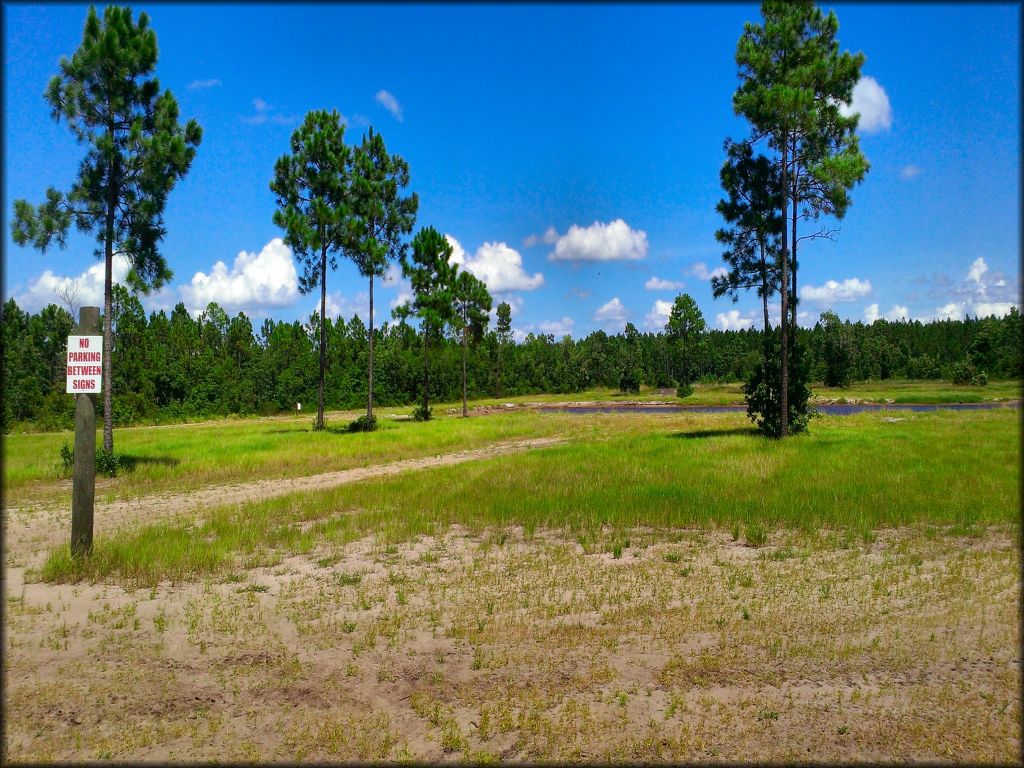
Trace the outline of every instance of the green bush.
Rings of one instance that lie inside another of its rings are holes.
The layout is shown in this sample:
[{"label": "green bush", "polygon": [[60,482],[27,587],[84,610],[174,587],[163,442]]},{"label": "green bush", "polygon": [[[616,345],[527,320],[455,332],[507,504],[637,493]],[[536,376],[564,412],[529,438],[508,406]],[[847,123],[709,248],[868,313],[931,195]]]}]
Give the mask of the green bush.
[{"label": "green bush", "polygon": [[[750,380],[745,383],[743,388],[747,405],[747,415],[766,436],[781,437],[781,396],[780,331],[774,328],[767,336],[765,342],[765,355],[756,367]],[[788,391],[788,418],[790,435],[806,431],[809,420],[815,413],[809,404],[810,397],[808,356],[791,336],[788,341],[790,347]]]},{"label": "green bush", "polygon": [[377,421],[376,417],[371,417],[366,415],[362,415],[350,423],[346,429],[350,432],[370,432],[376,430],[377,426]]},{"label": "green bush", "polygon": [[96,473],[101,473],[111,477],[115,476],[117,472],[121,467],[121,460],[119,456],[112,451],[101,448],[96,449],[95,464]]},{"label": "green bush", "polygon": [[414,421],[428,421],[432,419],[432,408],[426,408],[422,405],[418,405],[412,413],[412,417]]},{"label": "green bush", "polygon": [[65,442],[60,449],[60,458],[61,458],[63,474],[67,474],[72,471],[74,462],[74,454],[72,449]]},{"label": "green bush", "polygon": [[640,379],[639,372],[635,367],[628,366],[623,368],[620,374],[619,387],[621,392],[626,393],[639,394],[640,390]]},{"label": "green bush", "polygon": [[694,390],[692,386],[688,381],[683,381],[678,384],[676,392],[678,398],[685,398],[691,396]]},{"label": "green bush", "polygon": [[952,380],[954,385],[987,385],[988,381],[987,373],[978,370],[970,359],[964,359],[954,364],[952,374]]}]

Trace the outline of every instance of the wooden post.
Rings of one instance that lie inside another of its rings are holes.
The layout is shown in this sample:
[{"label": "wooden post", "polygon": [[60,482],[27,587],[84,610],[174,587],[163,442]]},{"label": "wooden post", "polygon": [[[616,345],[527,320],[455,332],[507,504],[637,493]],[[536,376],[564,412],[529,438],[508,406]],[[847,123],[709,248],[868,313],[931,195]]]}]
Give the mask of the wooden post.
[{"label": "wooden post", "polygon": [[[90,554],[92,549],[95,485],[96,422],[94,395],[79,393],[76,397],[72,508],[71,551],[73,557]],[[82,307],[76,333],[80,335],[99,335],[99,307]],[[103,387],[108,387],[110,382],[103,382]]]}]

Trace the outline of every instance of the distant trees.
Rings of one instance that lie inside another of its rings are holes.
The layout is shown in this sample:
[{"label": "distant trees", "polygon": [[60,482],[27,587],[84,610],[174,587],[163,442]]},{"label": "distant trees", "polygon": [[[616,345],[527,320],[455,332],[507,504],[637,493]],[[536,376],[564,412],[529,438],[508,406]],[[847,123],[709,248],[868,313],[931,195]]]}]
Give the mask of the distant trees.
[{"label": "distant trees", "polygon": [[420,319],[423,349],[422,409],[416,414],[420,420],[429,420],[431,416],[429,404],[430,373],[429,350],[431,337],[439,334],[446,324],[452,321],[454,314],[454,293],[453,286],[457,267],[449,263],[453,248],[444,236],[431,226],[418,231],[412,243],[411,258],[403,254],[402,263],[403,275],[409,280],[415,297],[404,306],[396,309],[397,316],[414,314]]},{"label": "distant trees", "polygon": [[408,247],[404,238],[413,230],[419,200],[415,193],[404,194],[409,182],[408,164],[401,156],[389,154],[381,136],[371,128],[354,152],[351,183],[351,212],[348,251],[361,273],[369,282],[369,313],[367,387],[367,422],[369,429],[373,426],[374,326],[374,280],[385,276],[389,264],[404,258]]},{"label": "distant trees", "polygon": [[679,396],[684,397],[692,393],[691,373],[706,327],[705,319],[696,303],[689,294],[682,294],[677,296],[670,311],[669,317],[665,327],[665,332],[673,357],[679,360],[679,382],[677,392]]},{"label": "distant trees", "polygon": [[[113,286],[113,346],[119,361],[114,384],[123,393],[114,403],[114,425],[238,414],[273,414],[293,408],[296,401],[314,402],[318,389],[318,312],[308,322],[264,320],[255,327],[242,312],[230,317],[214,303],[196,317],[180,303],[171,311],[143,312],[137,297],[121,286]],[[960,361],[969,360],[975,372],[993,380],[1021,377],[1022,315],[1015,309],[1003,318],[898,322],[880,319],[872,323],[841,321],[852,350],[851,381],[952,378]],[[678,366],[675,348],[666,333],[645,333],[631,327],[629,336],[595,331],[580,340],[533,333],[505,348],[501,386],[504,395],[578,392],[592,387],[619,388],[624,371],[638,386],[665,386],[669,365]],[[12,298],[4,304],[1,318],[4,359],[3,427],[65,429],[73,424],[74,401],[64,393],[64,345],[73,320],[65,310],[54,303],[36,313],[24,312]],[[730,330],[706,329],[689,369],[690,381],[764,383],[768,421],[778,424],[778,333],[772,334],[771,376],[762,372],[764,334],[758,329]],[[479,346],[434,331],[429,338],[429,399],[454,402],[462,398],[462,360],[465,351],[467,398],[496,396],[498,384],[494,364],[497,330],[490,328]],[[424,392],[423,330],[401,322],[384,322],[378,330],[377,404],[395,406],[422,403]],[[357,408],[366,401],[367,327],[360,318],[326,318],[329,354],[324,406],[337,409]],[[801,358],[818,381],[825,375],[826,334],[822,322],[797,331],[806,354]]]},{"label": "distant trees", "polygon": [[823,338],[822,355],[824,365],[823,384],[830,387],[848,387],[852,379],[855,354],[850,333],[847,327],[833,311],[826,311],[820,315],[820,324]]},{"label": "distant trees", "polygon": [[324,391],[327,349],[326,320],[327,268],[336,269],[338,256],[348,243],[350,228],[350,151],[343,141],[345,128],[338,111],[310,111],[291,137],[291,154],[282,155],[276,162],[270,188],[276,194],[278,208],[273,214],[273,222],[285,230],[284,242],[290,246],[303,268],[299,283],[300,292],[305,294],[320,286],[319,334],[319,369],[316,429],[324,429]]},{"label": "distant trees", "polygon": [[492,299],[484,283],[467,271],[457,271],[452,287],[453,311],[450,322],[457,334],[461,337],[462,349],[462,393],[463,417],[468,416],[466,372],[469,340],[472,336],[475,344],[479,342],[488,323]]},{"label": "distant trees", "polygon": [[70,59],[61,58],[59,74],[50,81],[45,94],[55,120],[65,121],[79,142],[88,148],[67,194],[49,187],[45,202],[36,207],[24,200],[15,200],[12,238],[20,245],[30,244],[44,252],[54,240],[63,249],[72,224],[80,231],[96,233],[96,256],[105,262],[103,329],[104,341],[104,450],[113,451],[113,389],[112,272],[114,255],[124,256],[131,265],[127,280],[133,289],[144,292],[159,288],[173,276],[158,247],[165,234],[163,214],[168,194],[188,171],[202,137],[201,128],[193,119],[181,126],[177,101],[152,75],[157,59],[157,40],[146,13],[140,13],[136,24],[130,8],[107,6],[101,20],[93,7],[89,9],[80,46]]},{"label": "distant trees", "polygon": [[[762,376],[779,374],[778,388],[767,382],[757,391],[778,393],[778,437],[790,434],[790,424],[805,424],[806,401],[790,397],[790,374],[800,375],[808,368],[798,359],[801,351],[796,341],[797,262],[798,222],[801,218],[816,220],[823,214],[842,218],[850,202],[847,192],[866,174],[869,165],[859,149],[856,133],[857,116],[844,117],[840,106],[849,103],[864,59],[863,54],[840,53],[836,36],[839,25],[834,13],[824,14],[809,1],[765,0],[760,7],[764,24],[746,23],[735,54],[741,82],[733,97],[734,111],[748,120],[752,128],[751,145],[766,140],[775,157],[781,191],[781,247],[778,261],[781,304],[778,351],[779,366],[762,365]],[[809,237],[830,236],[823,228]],[[765,182],[774,184],[773,173],[768,173]],[[766,330],[766,345],[773,345]],[[797,390],[807,391],[802,381]],[[773,418],[759,423],[776,423]]]},{"label": "distant trees", "polygon": [[503,350],[512,342],[511,317],[511,308],[509,304],[503,301],[497,305],[496,310],[497,374],[497,396],[501,396],[503,392],[502,381],[502,358]]}]

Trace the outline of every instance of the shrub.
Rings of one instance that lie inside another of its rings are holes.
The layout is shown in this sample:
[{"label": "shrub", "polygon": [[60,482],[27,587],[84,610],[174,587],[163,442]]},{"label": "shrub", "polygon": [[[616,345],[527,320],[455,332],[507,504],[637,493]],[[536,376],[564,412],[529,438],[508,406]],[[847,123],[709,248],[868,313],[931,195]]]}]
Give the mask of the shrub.
[{"label": "shrub", "polygon": [[412,413],[412,417],[414,421],[428,421],[432,419],[432,408],[425,408],[422,404],[416,407]]},{"label": "shrub", "polygon": [[677,392],[676,390],[677,397],[685,398],[693,394],[693,388],[691,384],[687,381],[682,381],[677,387]]},{"label": "shrub", "polygon": [[101,473],[111,477],[115,476],[117,472],[122,466],[120,457],[112,451],[101,448],[96,449],[95,464],[96,473]]},{"label": "shrub", "polygon": [[[745,383],[744,390],[748,416],[764,434],[773,437],[781,437],[781,395],[780,332],[774,328],[766,337],[764,356],[755,369],[752,378]],[[801,346],[791,337],[789,341],[790,348],[789,363],[788,410],[789,429],[791,434],[806,431],[809,419],[815,414],[809,403],[810,394],[808,356],[804,354]]]},{"label": "shrub", "polygon": [[626,393],[639,394],[640,390],[640,378],[639,373],[634,367],[626,366],[621,370],[619,383],[620,391]]},{"label": "shrub", "polygon": [[979,371],[969,359],[964,359],[954,364],[952,374],[952,380],[954,385],[987,385],[988,381],[987,374],[983,371]]},{"label": "shrub", "polygon": [[62,464],[62,469],[64,474],[68,474],[72,471],[74,463],[74,451],[71,449],[66,442],[60,449],[60,456]]},{"label": "shrub", "polygon": [[346,429],[350,432],[370,432],[376,430],[377,426],[377,421],[376,417],[369,417],[364,414],[350,423]]}]

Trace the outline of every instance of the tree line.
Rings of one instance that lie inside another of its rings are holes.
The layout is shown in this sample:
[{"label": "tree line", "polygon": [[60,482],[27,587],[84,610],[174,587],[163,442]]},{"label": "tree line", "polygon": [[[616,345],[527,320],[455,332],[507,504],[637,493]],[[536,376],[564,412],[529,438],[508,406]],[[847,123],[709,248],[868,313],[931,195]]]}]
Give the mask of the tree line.
[{"label": "tree line", "polygon": [[[118,362],[113,371],[114,420],[117,425],[172,421],[204,417],[292,412],[301,401],[304,413],[318,400],[321,326],[316,312],[304,322],[267,319],[255,323],[242,312],[231,317],[215,303],[195,317],[180,303],[171,311],[145,312],[137,296],[118,284],[112,289],[112,338]],[[640,332],[630,323],[617,335],[596,331],[581,339],[532,333],[515,342],[506,309],[476,343],[456,325],[431,330],[429,399],[451,403],[461,399],[464,374],[468,398],[580,392],[598,386],[634,391],[642,386],[685,389],[685,382],[746,382],[762,362],[764,333],[759,329],[696,331],[684,339],[670,328],[658,333]],[[994,379],[1021,378],[1022,316],[1015,308],[1005,318],[896,322],[880,319],[871,324],[842,321],[829,312],[813,327],[795,329],[813,381],[840,385],[854,381],[898,379],[953,379],[965,366]],[[37,313],[24,312],[12,298],[3,306],[4,382],[3,428],[63,429],[73,424],[74,398],[65,393],[65,348],[74,320],[65,308],[52,304]],[[423,406],[424,331],[400,318],[374,328],[375,369],[374,400],[380,406]],[[357,315],[324,320],[326,339],[324,401],[327,409],[365,408],[368,386],[369,328]]]}]

